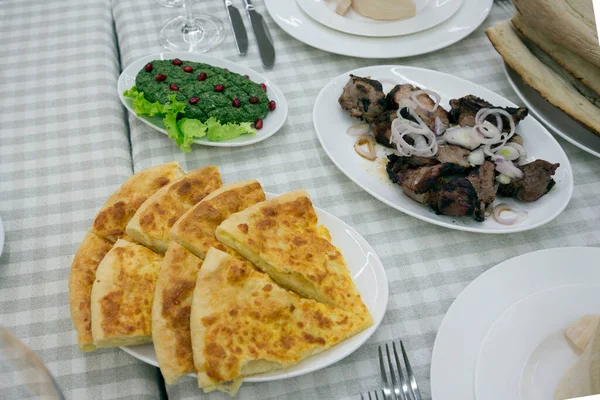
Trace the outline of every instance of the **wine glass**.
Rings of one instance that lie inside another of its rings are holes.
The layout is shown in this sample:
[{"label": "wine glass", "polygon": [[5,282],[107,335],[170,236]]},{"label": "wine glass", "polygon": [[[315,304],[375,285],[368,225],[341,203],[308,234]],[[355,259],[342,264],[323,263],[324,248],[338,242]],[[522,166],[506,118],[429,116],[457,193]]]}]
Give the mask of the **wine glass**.
[{"label": "wine glass", "polygon": [[0,382],[10,382],[10,386],[3,386],[1,398],[14,399],[37,399],[64,400],[64,397],[53,378],[40,359],[18,339],[5,329],[0,328]]},{"label": "wine glass", "polygon": [[182,7],[183,5],[184,0],[160,0],[156,1],[163,7],[172,8]]},{"label": "wine glass", "polygon": [[162,28],[159,35],[159,39],[161,44],[168,49],[174,51],[184,51],[202,53],[212,49],[223,41],[225,34],[222,22],[217,18],[207,15],[194,15],[192,8],[193,0],[184,0],[185,15],[179,16],[167,22]]}]

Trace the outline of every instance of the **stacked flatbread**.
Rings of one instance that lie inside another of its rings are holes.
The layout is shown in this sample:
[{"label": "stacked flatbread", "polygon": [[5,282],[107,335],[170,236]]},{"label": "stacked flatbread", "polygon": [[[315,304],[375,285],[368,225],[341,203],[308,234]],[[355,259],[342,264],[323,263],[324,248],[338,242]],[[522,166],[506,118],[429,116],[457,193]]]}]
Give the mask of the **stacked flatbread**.
[{"label": "stacked flatbread", "polygon": [[108,201],[76,254],[69,283],[72,316],[81,350],[88,351],[100,347],[115,347],[153,342],[158,362],[166,382],[171,385],[190,372],[196,372],[199,386],[207,391],[218,389],[235,393],[243,377],[290,366],[305,358],[329,348],[369,327],[373,321],[356,288],[341,253],[332,243],[327,229],[319,225],[316,213],[306,191],[297,191],[267,201],[259,181],[252,180],[222,185],[217,167],[206,167],[184,174],[175,162],[140,172],[132,177]]},{"label": "stacked flatbread", "polygon": [[513,0],[518,11],[511,21],[504,21],[486,30],[487,36],[508,65],[519,74],[526,83],[538,92],[547,100],[596,134],[600,136],[600,47],[593,15],[592,0]]}]

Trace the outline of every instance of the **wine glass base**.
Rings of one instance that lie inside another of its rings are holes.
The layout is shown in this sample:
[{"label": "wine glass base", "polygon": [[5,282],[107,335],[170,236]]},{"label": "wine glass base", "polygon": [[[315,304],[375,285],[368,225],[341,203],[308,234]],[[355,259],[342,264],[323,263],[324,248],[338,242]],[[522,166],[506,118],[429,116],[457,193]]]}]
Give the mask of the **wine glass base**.
[{"label": "wine glass base", "polygon": [[182,0],[157,0],[157,1],[160,5],[164,7],[171,8],[183,7],[184,1]]},{"label": "wine glass base", "polygon": [[162,28],[159,35],[159,42],[166,48],[173,51],[183,51],[199,53],[203,53],[213,48],[222,42],[225,36],[222,22],[217,18],[207,15],[195,15],[194,20],[195,26],[200,29],[184,34],[183,29],[186,24],[186,18],[182,16],[177,17],[167,22]]}]

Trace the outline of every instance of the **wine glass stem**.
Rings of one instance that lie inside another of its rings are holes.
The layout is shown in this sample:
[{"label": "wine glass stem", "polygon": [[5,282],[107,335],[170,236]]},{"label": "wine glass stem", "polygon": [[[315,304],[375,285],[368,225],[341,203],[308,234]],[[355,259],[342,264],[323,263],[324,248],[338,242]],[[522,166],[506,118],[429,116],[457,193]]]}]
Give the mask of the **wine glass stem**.
[{"label": "wine glass stem", "polygon": [[185,0],[184,5],[184,7],[186,11],[186,25],[190,27],[194,26],[195,25],[195,21],[192,7],[193,3],[193,0]]},{"label": "wine glass stem", "polygon": [[182,32],[184,40],[187,43],[193,44],[202,40],[203,36],[203,30],[202,28],[195,19],[192,7],[193,3],[193,0],[185,0],[184,5],[186,12],[186,18],[184,26],[182,28]]}]

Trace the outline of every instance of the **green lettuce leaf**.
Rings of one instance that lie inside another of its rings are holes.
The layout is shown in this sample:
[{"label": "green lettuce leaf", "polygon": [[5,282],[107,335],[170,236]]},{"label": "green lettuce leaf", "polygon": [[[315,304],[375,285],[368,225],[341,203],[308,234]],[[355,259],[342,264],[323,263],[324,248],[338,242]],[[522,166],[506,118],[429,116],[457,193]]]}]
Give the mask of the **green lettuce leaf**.
[{"label": "green lettuce leaf", "polygon": [[139,91],[135,85],[131,89],[124,91],[123,96],[133,98],[134,110],[137,115],[159,116],[163,118],[163,122],[169,138],[173,139],[180,148],[185,152],[191,152],[191,144],[198,138],[205,137],[212,141],[221,141],[234,139],[244,134],[255,134],[256,131],[250,122],[235,124],[230,123],[222,124],[213,117],[203,123],[199,120],[185,118],[177,119],[180,115],[185,113],[186,104],[177,101],[175,94],[168,95],[170,103],[162,104],[158,102],[150,102],[144,98],[144,93]]},{"label": "green lettuce leaf", "polygon": [[207,130],[208,129],[207,125],[196,119],[182,118],[178,123],[178,127],[182,135],[182,143],[179,147],[185,152],[191,151],[191,145],[196,138],[200,138],[206,136]]},{"label": "green lettuce leaf", "polygon": [[205,124],[208,126],[207,135],[208,139],[212,141],[221,141],[234,139],[244,134],[255,134],[256,132],[251,123],[231,124],[233,123],[222,124],[212,116]]}]

